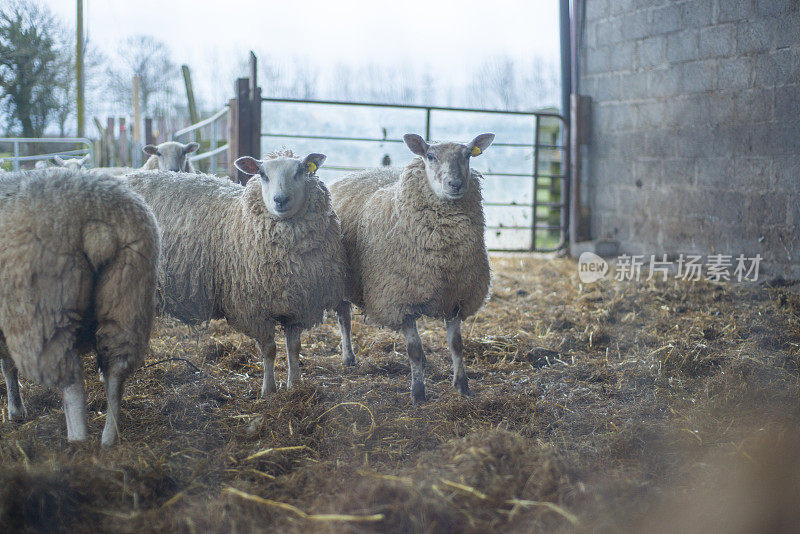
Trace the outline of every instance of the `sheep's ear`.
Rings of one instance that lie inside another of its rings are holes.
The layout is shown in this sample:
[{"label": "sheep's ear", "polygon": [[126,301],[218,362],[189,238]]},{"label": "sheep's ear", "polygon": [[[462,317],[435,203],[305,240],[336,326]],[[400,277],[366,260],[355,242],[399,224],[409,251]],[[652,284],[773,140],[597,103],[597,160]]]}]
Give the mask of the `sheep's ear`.
[{"label": "sheep's ear", "polygon": [[405,134],[403,137],[405,143],[411,151],[413,153],[420,156],[423,156],[428,152],[429,146],[422,137],[416,134]]},{"label": "sheep's ear", "polygon": [[314,175],[317,169],[322,166],[327,157],[323,154],[315,153],[311,153],[304,158],[302,164],[307,170],[310,175]]},{"label": "sheep's ear", "polygon": [[55,155],[53,158],[54,163],[59,166],[62,167],[66,166],[65,165],[65,161],[59,155]]},{"label": "sheep's ear", "polygon": [[192,153],[198,150],[200,146],[197,142],[189,142],[184,148],[184,153],[189,154],[187,153]]},{"label": "sheep's ear", "polygon": [[240,171],[246,174],[250,175],[254,175],[259,173],[260,169],[261,161],[249,156],[244,156],[237,159],[234,163],[235,167]]},{"label": "sheep's ear", "polygon": [[87,153],[81,160],[81,164],[84,164],[88,162],[90,158],[90,155]]},{"label": "sheep's ear", "polygon": [[492,143],[496,135],[492,133],[486,133],[478,136],[467,146],[470,150],[470,155],[474,157],[479,155],[483,153]]},{"label": "sheep's ear", "polygon": [[157,156],[158,154],[158,149],[156,146],[152,145],[147,145],[143,147],[143,152],[146,154],[153,156]]}]

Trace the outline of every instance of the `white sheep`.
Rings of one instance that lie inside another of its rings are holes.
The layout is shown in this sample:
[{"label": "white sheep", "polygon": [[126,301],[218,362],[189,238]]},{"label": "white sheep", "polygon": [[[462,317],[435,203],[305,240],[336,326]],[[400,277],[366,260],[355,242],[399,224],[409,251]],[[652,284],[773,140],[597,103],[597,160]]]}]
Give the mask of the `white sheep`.
[{"label": "white sheep", "polygon": [[143,170],[165,170],[179,172],[187,172],[192,173],[196,172],[194,167],[188,158],[188,155],[198,150],[199,144],[195,142],[184,144],[178,142],[168,141],[157,146],[151,145],[146,145],[143,149],[144,153],[150,156],[142,167]]},{"label": "white sheep", "polygon": [[328,190],[313,174],[326,158],[320,154],[310,154],[301,160],[281,152],[261,161],[248,157],[236,160],[237,169],[253,176],[244,187],[229,180],[201,174],[137,171],[126,176],[133,189],[140,193],[153,209],[162,230],[164,283],[160,290],[165,312],[187,323],[198,323],[214,318],[226,318],[231,327],[257,340],[264,364],[262,396],[276,391],[274,372],[276,323],[283,325],[287,336],[288,370],[287,388],[300,380],[299,365],[300,333],[322,320],[324,310],[334,308],[344,297],[346,265],[339,221],[332,208]]},{"label": "white sheep", "polygon": [[108,174],[116,176],[120,176],[136,170],[131,167],[96,167],[88,171],[92,174],[97,174],[101,175]]},{"label": "white sheep", "polygon": [[142,199],[116,178],[57,168],[5,174],[0,180],[0,359],[6,384],[9,418],[17,420],[27,418],[27,412],[19,390],[18,373],[46,386],[58,388],[62,397],[69,441],[79,441],[87,438],[86,405],[80,354],[94,349],[104,376],[108,406],[101,444],[108,446],[115,442],[118,432],[119,410],[124,380],[142,363],[148,344],[153,315],[159,248],[158,228],[153,214]]},{"label": "white sheep", "polygon": [[64,159],[57,155],[53,156],[53,162],[59,167],[63,167],[74,170],[78,170],[83,169],[85,165],[90,159],[90,155],[87,154],[81,158],[74,158]]},{"label": "white sheep", "polygon": [[367,316],[381,324],[404,333],[411,365],[413,401],[425,401],[424,370],[425,357],[416,324],[417,318],[423,315],[445,319],[453,367],[453,385],[464,395],[470,395],[463,359],[463,346],[460,328],[463,319],[477,312],[487,297],[490,286],[490,270],[484,239],[485,225],[479,172],[470,169],[470,158],[480,154],[493,142],[494,134],[482,134],[466,145],[455,143],[428,144],[418,135],[408,134],[403,137],[411,151],[418,156],[402,169],[378,168],[348,175],[330,185],[334,208],[340,217],[349,266],[347,298],[338,308],[344,364],[356,363],[350,338],[351,302],[361,307]]}]

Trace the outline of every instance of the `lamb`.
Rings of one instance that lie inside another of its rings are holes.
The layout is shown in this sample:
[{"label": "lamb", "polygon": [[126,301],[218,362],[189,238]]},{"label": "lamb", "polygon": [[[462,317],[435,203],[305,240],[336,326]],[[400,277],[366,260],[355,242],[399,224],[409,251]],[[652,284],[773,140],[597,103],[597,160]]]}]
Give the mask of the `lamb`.
[{"label": "lamb", "polygon": [[487,297],[490,286],[490,270],[484,239],[485,224],[480,183],[481,175],[469,167],[470,158],[481,154],[493,142],[494,134],[482,134],[466,145],[451,142],[429,145],[419,135],[407,134],[403,137],[410,150],[418,156],[402,169],[379,168],[350,174],[333,183],[330,188],[334,207],[341,221],[349,269],[347,298],[337,309],[342,338],[343,361],[347,366],[356,363],[350,336],[352,303],[362,308],[366,315],[380,324],[404,334],[411,366],[413,399],[415,403],[426,400],[424,378],[425,357],[416,324],[416,319],[423,315],[445,319],[453,367],[453,385],[462,395],[471,395],[463,362],[462,320],[477,312]]},{"label": "lamb", "polygon": [[323,154],[310,154],[301,160],[286,152],[269,155],[263,162],[247,156],[237,159],[235,164],[242,172],[255,176],[244,186],[212,175],[145,171],[138,171],[125,176],[132,188],[141,194],[152,208],[162,229],[164,282],[160,290],[164,311],[189,324],[203,322],[213,318],[225,318],[233,328],[256,340],[264,363],[262,397],[275,392],[274,363],[276,354],[275,331],[277,323],[284,327],[287,339],[288,369],[287,388],[300,381],[299,366],[300,335],[302,331],[320,322],[326,309],[333,309],[344,297],[346,265],[339,221],[331,206],[329,191],[314,175],[326,158]]},{"label": "lamb", "polygon": [[120,402],[125,379],[142,363],[148,344],[155,303],[156,280],[160,245],[156,219],[144,201],[115,177],[59,168],[5,174],[0,180],[0,357],[8,398],[8,415],[13,420],[26,419],[27,412],[19,390],[18,373],[60,391],[65,411],[68,441],[81,441],[87,438],[87,413],[80,354],[94,349],[104,376],[108,407],[101,443],[107,447],[117,440]]},{"label": "lamb", "polygon": [[86,154],[83,158],[74,158],[64,159],[57,155],[53,156],[53,162],[59,167],[63,167],[68,168],[74,170],[79,170],[83,169],[85,165],[90,159],[90,155]]},{"label": "lamb", "polygon": [[185,145],[179,142],[169,141],[156,146],[152,145],[147,145],[143,147],[143,151],[150,156],[142,167],[143,170],[166,170],[170,171],[195,173],[196,171],[194,167],[188,158],[188,154],[195,152],[199,148],[199,144],[195,142],[191,142]]}]

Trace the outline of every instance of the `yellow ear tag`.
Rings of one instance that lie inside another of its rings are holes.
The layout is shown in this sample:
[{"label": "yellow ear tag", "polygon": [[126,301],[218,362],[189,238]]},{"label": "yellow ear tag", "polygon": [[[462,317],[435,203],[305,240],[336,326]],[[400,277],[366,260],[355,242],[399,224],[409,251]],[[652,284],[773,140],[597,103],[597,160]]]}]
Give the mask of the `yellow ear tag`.
[{"label": "yellow ear tag", "polygon": [[480,148],[476,146],[472,147],[471,156],[477,156],[481,154],[482,152]]},{"label": "yellow ear tag", "polygon": [[310,174],[312,174],[316,171],[317,167],[317,165],[316,164],[312,162],[308,162],[307,165],[308,170]]}]

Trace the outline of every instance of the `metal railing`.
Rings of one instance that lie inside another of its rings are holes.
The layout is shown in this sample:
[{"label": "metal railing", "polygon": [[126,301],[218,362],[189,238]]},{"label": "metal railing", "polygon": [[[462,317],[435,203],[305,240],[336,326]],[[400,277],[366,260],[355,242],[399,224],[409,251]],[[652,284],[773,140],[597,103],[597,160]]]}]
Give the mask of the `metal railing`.
[{"label": "metal railing", "polygon": [[[56,155],[61,156],[84,155],[89,154],[91,164],[93,167],[94,147],[93,142],[87,138],[0,138],[0,144],[7,143],[12,144],[13,148],[13,156],[6,156],[1,159],[11,161],[15,172],[20,170],[20,162],[25,161],[50,160]],[[85,148],[42,154],[23,156],[20,155],[20,144],[56,144],[71,144],[85,145]]]},{"label": "metal railing", "polygon": [[[431,140],[431,117],[433,112],[452,112],[532,117],[533,121],[534,143],[508,142],[495,142],[492,146],[499,147],[530,148],[534,151],[531,173],[496,172],[492,171],[482,172],[484,176],[531,178],[533,182],[532,203],[512,202],[496,202],[484,199],[484,206],[501,207],[531,207],[531,225],[487,225],[487,230],[526,230],[531,232],[531,242],[529,248],[509,249],[502,250],[549,252],[563,249],[567,242],[568,213],[566,196],[568,177],[564,172],[566,148],[563,144],[540,143],[543,118],[558,122],[562,134],[566,129],[566,122],[562,116],[556,113],[539,111],[505,111],[488,109],[397,104],[285,98],[265,98],[260,101],[271,103],[343,106],[370,108],[386,108],[402,110],[416,110],[425,112],[424,132],[426,140]],[[278,138],[373,143],[403,143],[403,139],[370,137],[297,134],[290,132],[261,132],[261,138]],[[560,151],[561,172],[547,173],[540,170],[541,150]],[[541,192],[543,180],[560,180],[560,198],[556,201],[550,198],[543,200]],[[542,232],[556,232],[560,233],[554,245],[543,244],[538,236]],[[370,166],[325,165],[327,169],[345,171],[360,171]],[[558,210],[558,223],[552,223],[552,210]],[[544,208],[548,215],[542,215],[540,208]],[[558,134],[557,139],[569,138]]]},{"label": "metal railing", "polygon": [[226,105],[218,111],[208,118],[191,125],[185,128],[178,130],[172,134],[171,139],[176,140],[182,135],[192,134],[192,140],[197,141],[199,130],[207,126],[211,126],[211,132],[210,147],[216,147],[202,153],[188,157],[191,162],[212,158],[209,167],[209,172],[216,175],[217,167],[217,155],[228,151],[230,147],[230,143],[226,143],[218,147],[219,139],[218,122],[230,112],[230,107]]}]

